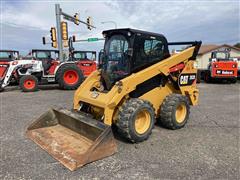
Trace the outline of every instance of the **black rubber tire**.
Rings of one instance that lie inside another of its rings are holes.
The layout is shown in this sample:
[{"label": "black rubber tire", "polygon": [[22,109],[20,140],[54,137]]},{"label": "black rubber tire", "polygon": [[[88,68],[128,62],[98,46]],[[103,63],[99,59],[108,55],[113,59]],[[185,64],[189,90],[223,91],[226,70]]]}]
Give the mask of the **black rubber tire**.
[{"label": "black rubber tire", "polygon": [[200,83],[201,83],[201,71],[199,69],[197,72],[197,81],[195,82]]},{"label": "black rubber tire", "polygon": [[232,78],[231,81],[231,83],[235,84],[237,82],[237,78]]},{"label": "black rubber tire", "polygon": [[212,81],[211,74],[210,76],[210,71],[206,71],[204,74],[204,79],[205,83],[211,83]]},{"label": "black rubber tire", "polygon": [[[22,91],[25,92],[33,92],[38,90],[38,80],[35,76],[31,75],[25,75],[21,77],[19,83],[19,85]],[[33,80],[35,82],[35,86],[34,87],[30,89],[25,87],[24,84],[24,82],[27,80]]]},{"label": "black rubber tire", "polygon": [[[189,101],[187,97],[180,94],[170,94],[172,95],[168,95],[163,102],[160,109],[160,123],[165,127],[172,130],[179,129],[183,127],[184,127],[188,120],[189,119],[190,109]],[[187,112],[186,110],[186,115],[184,120],[180,123],[177,122],[175,114],[178,106],[183,103],[185,105]]]},{"label": "black rubber tire", "polygon": [[0,87],[0,92],[3,92],[4,90],[4,88]]},{"label": "black rubber tire", "polygon": [[[155,122],[155,112],[153,107],[151,103],[137,98],[132,98],[128,100],[121,106],[121,107],[119,111],[118,118],[116,125],[118,129],[119,134],[131,142],[135,143],[144,141],[144,140],[148,139],[152,132]],[[142,110],[147,110],[150,116],[150,124],[148,129],[142,134],[137,133],[135,129],[135,122],[137,114]]]},{"label": "black rubber tire", "polygon": [[[83,82],[84,78],[82,71],[79,69],[77,65],[73,64],[64,64],[66,65],[62,65],[62,68],[61,66],[57,72],[56,79],[56,80],[58,83],[60,88],[66,90],[73,90],[78,88],[82,82]],[[71,70],[75,71],[78,75],[79,77],[77,82],[73,84],[69,84],[64,81],[64,73],[70,70]]]}]

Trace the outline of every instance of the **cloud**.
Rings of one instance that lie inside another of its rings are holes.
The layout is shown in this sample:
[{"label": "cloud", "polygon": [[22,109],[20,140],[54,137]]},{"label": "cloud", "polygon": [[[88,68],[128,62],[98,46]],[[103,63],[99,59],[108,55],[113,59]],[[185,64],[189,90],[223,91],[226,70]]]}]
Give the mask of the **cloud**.
[{"label": "cloud", "polygon": [[[72,15],[76,12],[80,12],[80,19],[85,21],[88,15],[93,16],[94,25],[98,28],[90,31],[83,25],[77,26],[70,22],[68,23],[69,27],[69,34],[76,34],[78,39],[84,39],[88,37],[101,37],[101,32],[105,29],[114,28],[114,24],[101,24],[102,21],[116,21],[118,28],[128,27],[140,29],[164,34],[170,41],[201,40],[206,43],[233,43],[240,41],[239,32],[239,1],[176,1],[129,1],[119,0],[117,1],[59,1],[64,12]],[[45,35],[49,35],[49,31],[50,27],[55,26],[55,12],[54,4],[58,1],[6,1],[2,3],[0,14],[2,18],[0,24],[3,33],[0,38],[3,43],[3,48],[9,48],[13,47],[20,48],[25,50],[36,47],[45,47],[41,45],[41,37]],[[103,42],[97,43],[87,43],[77,44],[76,47],[85,49],[90,48],[93,50],[102,48]]]}]

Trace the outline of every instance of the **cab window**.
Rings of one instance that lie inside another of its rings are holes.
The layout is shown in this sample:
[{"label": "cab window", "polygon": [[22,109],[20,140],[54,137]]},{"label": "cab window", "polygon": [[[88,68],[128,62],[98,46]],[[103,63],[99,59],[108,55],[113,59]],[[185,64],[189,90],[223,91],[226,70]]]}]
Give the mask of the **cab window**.
[{"label": "cab window", "polygon": [[135,55],[135,61],[133,62],[134,68],[138,68],[142,66],[152,64],[161,60],[164,59],[164,43],[160,38],[154,37],[150,37],[138,36],[135,41],[138,41],[134,44],[136,44],[135,50],[136,48]]}]

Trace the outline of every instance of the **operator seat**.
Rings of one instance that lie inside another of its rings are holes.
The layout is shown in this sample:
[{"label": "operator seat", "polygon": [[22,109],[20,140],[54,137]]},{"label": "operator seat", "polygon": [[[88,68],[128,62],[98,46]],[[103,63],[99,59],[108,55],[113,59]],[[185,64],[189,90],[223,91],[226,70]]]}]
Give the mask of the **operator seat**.
[{"label": "operator seat", "polygon": [[46,72],[50,69],[52,60],[54,60],[50,57],[52,56],[48,56],[48,58],[47,59],[43,59],[42,62],[43,67],[44,71],[44,74],[49,74]]}]

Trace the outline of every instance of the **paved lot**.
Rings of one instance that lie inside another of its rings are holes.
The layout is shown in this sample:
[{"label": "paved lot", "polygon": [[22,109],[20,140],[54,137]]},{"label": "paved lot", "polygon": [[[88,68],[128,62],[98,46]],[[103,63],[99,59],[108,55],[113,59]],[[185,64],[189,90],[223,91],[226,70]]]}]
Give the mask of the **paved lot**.
[{"label": "paved lot", "polygon": [[205,84],[203,83],[199,85],[200,91],[200,105],[191,109],[190,119],[185,128],[175,131],[169,130],[156,126],[149,140],[139,144],[130,144],[117,139],[119,152],[113,156],[87,165],[77,171],[71,172],[65,168],[59,163],[31,141],[25,137],[24,133],[29,123],[53,105],[60,105],[64,107],[71,108],[73,95],[74,91],[62,91],[55,88],[45,88],[37,92],[31,93],[23,93],[15,89],[4,92],[0,94],[1,107],[0,132],[1,151],[0,166],[1,166],[0,179],[89,179],[155,179],[239,179],[239,120],[240,116],[239,101],[240,84]]}]

